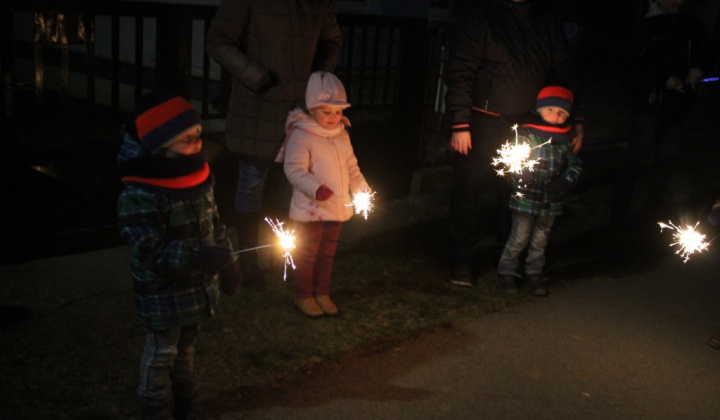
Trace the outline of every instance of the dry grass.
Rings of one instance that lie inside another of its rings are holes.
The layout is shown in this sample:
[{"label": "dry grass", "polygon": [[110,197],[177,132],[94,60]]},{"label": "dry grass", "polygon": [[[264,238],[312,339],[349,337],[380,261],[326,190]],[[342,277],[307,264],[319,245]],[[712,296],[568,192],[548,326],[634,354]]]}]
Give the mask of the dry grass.
[{"label": "dry grass", "polygon": [[[338,253],[332,284],[332,296],[343,312],[338,318],[307,319],[293,306],[289,283],[283,282],[281,267],[275,263],[268,272],[269,289],[260,293],[244,292],[237,296],[224,299],[221,315],[204,323],[197,349],[197,367],[203,383],[203,399],[242,393],[242,389],[256,384],[282,381],[311,369],[318,363],[344,360],[360,351],[378,351],[439,326],[451,324],[464,315],[501,310],[527,297],[509,299],[498,294],[489,271],[474,289],[456,289],[447,282],[438,238],[442,238],[443,221],[436,221],[401,229],[346,246]],[[11,281],[3,281],[0,293],[8,317],[2,331],[0,365],[7,379],[0,386],[4,416],[15,419],[64,419],[135,418],[137,414],[135,391],[140,353],[143,346],[144,333],[134,320],[134,309],[124,251],[115,249],[90,254],[38,261],[33,264],[4,267],[3,272]],[[77,274],[72,278],[55,278],[53,273],[71,271]],[[98,273],[97,263],[106,271]]]}]

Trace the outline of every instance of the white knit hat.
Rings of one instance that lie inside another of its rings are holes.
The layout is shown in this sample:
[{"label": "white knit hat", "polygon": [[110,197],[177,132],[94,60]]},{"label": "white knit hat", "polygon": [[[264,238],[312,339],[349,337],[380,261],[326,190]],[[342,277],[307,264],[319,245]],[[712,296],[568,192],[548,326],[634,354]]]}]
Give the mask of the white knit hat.
[{"label": "white knit hat", "polygon": [[338,106],[344,108],[350,107],[352,105],[347,102],[347,97],[345,89],[341,81],[336,76],[331,73],[325,72],[313,72],[309,78],[305,96],[306,106],[308,110],[324,105]]}]

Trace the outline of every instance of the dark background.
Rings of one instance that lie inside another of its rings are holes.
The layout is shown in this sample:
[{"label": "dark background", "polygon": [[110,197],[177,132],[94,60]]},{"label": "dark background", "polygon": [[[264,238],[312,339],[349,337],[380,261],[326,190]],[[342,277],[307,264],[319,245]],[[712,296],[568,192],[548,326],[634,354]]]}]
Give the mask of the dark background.
[{"label": "dark background", "polygon": [[[50,93],[45,96],[44,108],[58,112],[35,115],[32,90],[21,90],[15,94],[15,115],[12,119],[4,112],[0,125],[3,149],[0,217],[3,236],[0,264],[16,263],[33,259],[122,245],[115,223],[115,202],[120,186],[115,169],[116,156],[120,140],[120,128],[128,116],[98,112],[92,120],[85,118],[79,103],[67,103]],[[582,41],[577,52],[577,61],[585,79],[583,96],[588,116],[586,147],[589,151],[598,145],[626,142],[629,125],[629,106],[628,57],[631,32],[642,2],[616,0],[602,1],[552,1],[568,20],[577,23],[582,30]],[[430,164],[399,165],[396,158],[406,153],[403,143],[404,132],[399,130],[393,115],[366,118],[362,111],[352,108],[347,111],[354,124],[351,134],[363,172],[387,200],[407,196],[413,170],[442,167],[447,161],[442,149],[445,140],[437,133],[429,133],[439,148],[438,158]],[[205,143],[217,181],[216,191],[223,221],[232,226],[232,205],[236,175],[236,159],[223,148],[222,133],[205,135]],[[717,127],[708,124],[708,115],[715,115],[718,103],[716,86],[707,86],[703,105],[693,123],[693,130],[707,130],[706,137],[718,139]],[[700,18],[708,30],[717,32],[718,8],[709,0],[687,1],[687,11]],[[434,192],[447,192],[447,183],[433,184]],[[456,11],[462,11],[468,1],[454,2]],[[425,116],[418,113],[409,118],[419,124]],[[3,43],[3,58],[13,46]],[[2,66],[7,81],[12,79],[11,72]],[[283,177],[279,168],[272,176]],[[3,12],[10,11],[8,3],[4,3]],[[70,117],[59,118],[59,110]],[[433,86],[417,86],[432,91]],[[68,5],[87,2],[63,2]],[[5,92],[12,86],[7,82]]]}]

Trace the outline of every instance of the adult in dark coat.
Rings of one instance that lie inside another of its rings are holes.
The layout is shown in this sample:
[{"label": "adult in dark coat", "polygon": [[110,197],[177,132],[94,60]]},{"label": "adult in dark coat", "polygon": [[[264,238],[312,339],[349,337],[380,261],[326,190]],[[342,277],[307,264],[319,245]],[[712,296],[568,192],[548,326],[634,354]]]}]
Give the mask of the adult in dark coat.
[{"label": "adult in dark coat", "polygon": [[[206,41],[206,49],[209,56],[220,64],[233,77],[226,124],[226,147],[239,156],[239,175],[235,204],[239,248],[244,249],[256,247],[266,179],[274,159],[285,137],[284,127],[288,112],[303,101],[309,74],[314,71],[333,72],[339,62],[342,37],[330,0],[222,0],[209,29]],[[246,253],[241,260],[241,267],[247,283],[255,281],[259,290],[264,287],[254,253]],[[279,207],[287,209],[288,203],[277,203]],[[287,202],[291,190],[287,187]]]},{"label": "adult in dark coat", "polygon": [[[473,254],[472,248],[477,239],[476,222],[480,194],[489,181],[494,181],[497,195],[494,216],[498,220],[488,220],[488,225],[498,228],[498,244],[504,243],[509,227],[507,203],[510,193],[510,183],[495,176],[491,166],[492,157],[501,144],[512,136],[511,128],[518,118],[533,109],[536,97],[541,88],[550,82],[564,85],[577,93],[579,80],[563,30],[563,22],[538,0],[487,0],[478,3],[475,9],[465,14],[453,34],[446,80],[447,87],[446,100],[447,116],[453,133],[448,146],[454,153],[454,191],[449,214],[451,266],[451,279],[455,285],[473,286],[471,270]],[[582,145],[583,127],[578,125],[572,149],[577,152]]]},{"label": "adult in dark coat", "polygon": [[692,107],[700,80],[717,62],[718,47],[713,40],[703,29],[699,20],[680,11],[684,0],[648,0],[648,9],[643,18],[637,23],[633,94],[634,100],[632,126],[627,153],[619,169],[614,192],[612,211],[612,221],[615,226],[625,229],[630,227],[631,204],[638,178],[642,176],[645,161],[655,153],[651,176],[649,201],[655,216],[667,219],[673,217],[668,188],[682,147],[686,119]]}]

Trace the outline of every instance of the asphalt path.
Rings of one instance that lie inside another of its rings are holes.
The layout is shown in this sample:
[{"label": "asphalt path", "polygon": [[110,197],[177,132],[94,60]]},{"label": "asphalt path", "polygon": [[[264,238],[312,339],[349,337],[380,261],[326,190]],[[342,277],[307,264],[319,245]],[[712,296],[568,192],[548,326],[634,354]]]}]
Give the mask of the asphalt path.
[{"label": "asphalt path", "polygon": [[679,256],[669,254],[647,271],[590,278],[552,289],[552,296],[464,322],[405,343],[393,350],[315,372],[302,381],[247,396],[259,400],[255,409],[222,415],[223,419],[637,419],[720,419],[720,351],[706,345],[706,339],[720,330],[719,252],[710,251],[693,257],[685,264]]}]

